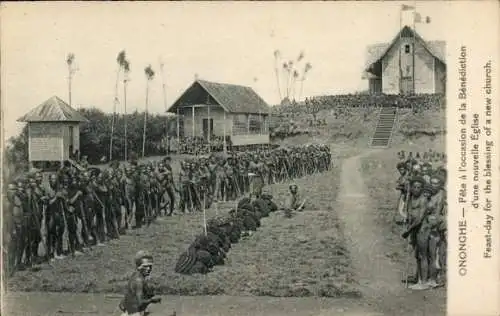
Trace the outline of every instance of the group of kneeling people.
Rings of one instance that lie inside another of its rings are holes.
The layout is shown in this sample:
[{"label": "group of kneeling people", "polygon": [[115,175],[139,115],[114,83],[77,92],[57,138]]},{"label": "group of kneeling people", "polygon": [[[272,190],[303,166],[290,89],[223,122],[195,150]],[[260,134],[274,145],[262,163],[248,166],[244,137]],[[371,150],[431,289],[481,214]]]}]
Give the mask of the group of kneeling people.
[{"label": "group of kneeling people", "polygon": [[[300,203],[297,185],[293,184],[289,186],[291,194],[287,206],[279,208],[273,200],[273,195],[263,193],[254,197],[244,197],[239,200],[236,208],[231,210],[226,216],[216,216],[207,222],[206,231],[197,237],[184,253],[180,255],[175,267],[175,272],[186,275],[198,273],[205,274],[211,271],[215,265],[223,265],[231,245],[238,242],[242,237],[249,236],[261,226],[261,219],[278,210],[283,210],[286,219],[296,212],[304,211],[304,202]],[[126,289],[125,295],[119,304],[119,309],[123,312],[122,316],[142,316],[150,304],[161,303],[161,297],[154,294],[154,289],[149,285],[149,281],[153,266],[153,256],[149,252],[140,250],[134,258],[136,270],[130,277]],[[175,310],[171,315],[176,316]]]},{"label": "group of kneeling people", "polygon": [[247,197],[242,198],[237,205],[236,209],[232,209],[226,217],[217,216],[207,222],[206,229],[206,233],[197,236],[187,250],[180,255],[175,267],[175,272],[188,275],[196,273],[206,274],[211,271],[214,266],[224,264],[227,253],[231,247],[231,244],[237,243],[242,237],[251,235],[261,224],[261,219],[278,210],[277,206],[272,199],[272,195],[268,194],[263,194],[257,198],[252,200]]}]

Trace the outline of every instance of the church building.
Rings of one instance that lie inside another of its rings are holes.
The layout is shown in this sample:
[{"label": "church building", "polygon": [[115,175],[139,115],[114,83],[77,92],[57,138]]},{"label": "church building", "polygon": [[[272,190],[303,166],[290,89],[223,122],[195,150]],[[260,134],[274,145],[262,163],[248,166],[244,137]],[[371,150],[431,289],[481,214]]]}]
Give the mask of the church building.
[{"label": "church building", "polygon": [[368,46],[367,51],[367,58],[363,73],[363,79],[368,80],[368,86],[370,93],[399,94],[430,94],[434,93],[445,94],[446,90],[446,76],[445,45],[445,41],[426,41],[422,38],[408,26],[404,26],[390,43],[376,44]]}]

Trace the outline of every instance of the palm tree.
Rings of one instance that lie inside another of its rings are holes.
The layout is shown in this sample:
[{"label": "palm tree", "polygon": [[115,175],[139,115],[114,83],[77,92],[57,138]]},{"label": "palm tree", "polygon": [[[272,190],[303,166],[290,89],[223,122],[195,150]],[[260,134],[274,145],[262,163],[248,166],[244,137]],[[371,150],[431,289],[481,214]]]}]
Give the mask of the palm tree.
[{"label": "palm tree", "polygon": [[311,63],[307,62],[305,65],[301,79],[300,78],[301,84],[299,97],[299,101],[302,95],[303,89],[303,84],[306,79],[306,76],[308,72],[312,69],[312,67]]},{"label": "palm tree", "polygon": [[116,112],[118,103],[119,105],[118,91],[118,87],[120,75],[121,71],[123,67],[123,63],[125,59],[125,51],[121,51],[118,55],[117,58],[118,68],[116,72],[115,90],[113,102],[113,110],[111,126],[110,148],[109,149],[109,158],[110,162],[112,160],[113,148],[114,127],[116,118]]},{"label": "palm tree", "polygon": [[287,96],[290,100],[291,86],[291,85],[293,81],[294,65],[294,61],[290,60],[289,60],[287,64],[287,74],[288,72],[287,81]]},{"label": "palm tree", "polygon": [[291,65],[288,63],[290,62],[283,62],[283,69],[285,77],[284,81],[284,88],[285,92],[284,95],[284,99],[289,99],[289,81],[291,70],[292,72]]},{"label": "palm tree", "polygon": [[68,83],[69,101],[69,105],[72,106],[72,78],[74,74],[78,69],[73,67],[75,56],[73,53],[69,53],[67,56],[66,61],[68,68]]},{"label": "palm tree", "polygon": [[280,52],[279,50],[275,50],[274,52],[275,72],[277,82],[277,86],[280,100],[281,102],[282,98],[280,84],[279,76],[278,65],[280,58]]},{"label": "palm tree", "polygon": [[293,74],[291,86],[292,85],[291,89],[292,91],[292,97],[295,103],[296,89],[296,85],[298,80],[301,80],[299,79],[300,75],[298,70],[297,70],[299,67],[299,65],[303,59],[304,59],[305,55],[303,51],[300,51],[295,64]]},{"label": "palm tree", "polygon": [[155,73],[152,68],[149,64],[144,70],[146,77],[147,81],[146,82],[146,90],[145,109],[144,120],[143,133],[142,152],[142,156],[144,159],[145,155],[145,148],[146,132],[146,128],[148,109],[149,85],[150,81],[154,78]]},{"label": "palm tree", "polygon": [[296,88],[295,90],[297,80],[299,77],[299,72],[296,70],[294,70],[293,75],[291,91],[292,89],[292,98],[295,103],[295,96]]},{"label": "palm tree", "polygon": [[124,107],[124,157],[125,161],[127,161],[128,151],[127,128],[127,98],[126,100],[127,92],[127,84],[129,80],[128,75],[130,71],[130,63],[126,58],[126,54],[124,50],[118,54],[117,61],[121,70],[123,71],[123,79],[124,97],[123,99]]}]

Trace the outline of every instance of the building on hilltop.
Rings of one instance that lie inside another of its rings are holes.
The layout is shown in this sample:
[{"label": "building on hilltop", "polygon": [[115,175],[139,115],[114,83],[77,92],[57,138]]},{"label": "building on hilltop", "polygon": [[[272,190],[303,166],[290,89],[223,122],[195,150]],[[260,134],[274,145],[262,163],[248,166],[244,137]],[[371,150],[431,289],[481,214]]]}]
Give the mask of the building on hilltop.
[{"label": "building on hilltop", "polygon": [[444,94],[446,90],[446,78],[445,41],[426,41],[422,38],[408,26],[404,26],[390,43],[376,44],[368,46],[367,51],[367,58],[363,73],[363,79],[367,79],[370,93],[399,94],[439,93]]},{"label": "building on hilltop", "polygon": [[269,119],[270,107],[252,88],[244,86],[212,82],[197,79],[173,104],[167,111],[177,114],[177,128],[178,137],[202,137],[209,143],[214,136],[224,137],[229,136],[233,146],[240,146],[266,144],[270,143],[269,132]]},{"label": "building on hilltop", "polygon": [[88,120],[57,96],[53,96],[17,120],[19,122],[26,122],[28,125],[28,147],[29,161],[32,166],[34,162],[51,162],[58,161],[62,163],[69,160],[79,153],[80,145],[80,139],[79,124]]}]

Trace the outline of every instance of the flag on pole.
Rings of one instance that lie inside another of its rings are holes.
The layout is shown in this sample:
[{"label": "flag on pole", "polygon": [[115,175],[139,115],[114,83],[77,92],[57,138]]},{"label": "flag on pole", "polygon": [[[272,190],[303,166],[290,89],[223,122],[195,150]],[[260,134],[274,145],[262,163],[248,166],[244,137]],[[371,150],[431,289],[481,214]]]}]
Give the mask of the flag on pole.
[{"label": "flag on pole", "polygon": [[401,7],[401,11],[408,11],[413,10],[416,8],[413,6],[403,4]]},{"label": "flag on pole", "polygon": [[422,19],[422,17],[420,13],[416,12],[414,14],[414,23],[423,23],[427,24],[431,22],[431,18],[428,16],[425,17],[425,19]]},{"label": "flag on pole", "polygon": [[420,13],[416,12],[414,12],[414,22],[416,23],[420,23],[422,22],[422,18]]}]

